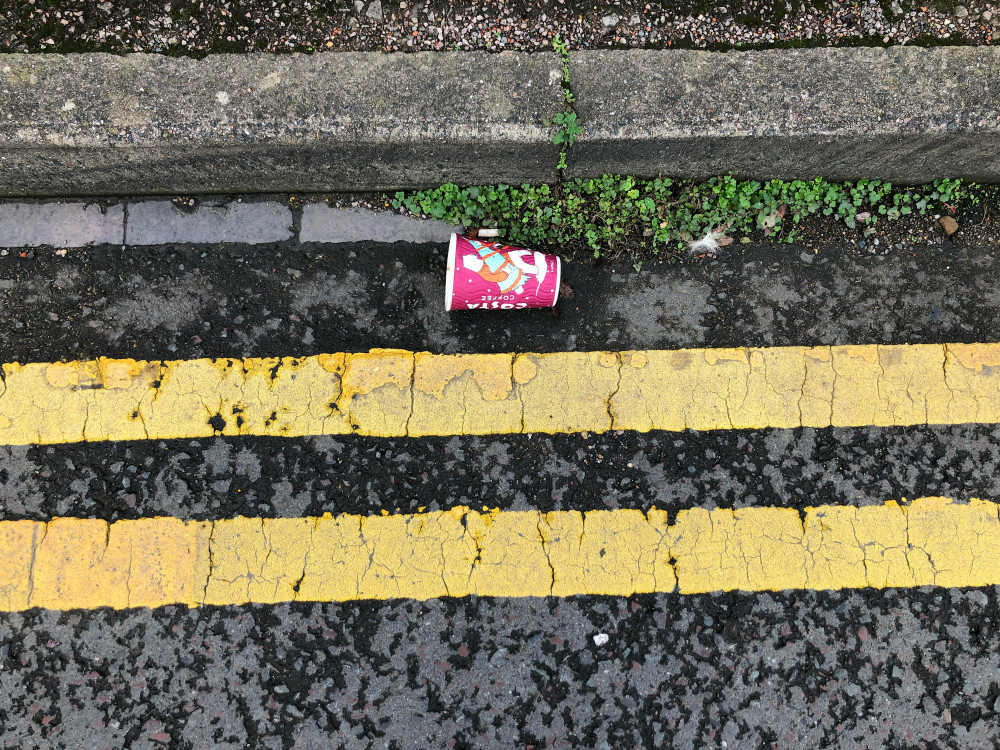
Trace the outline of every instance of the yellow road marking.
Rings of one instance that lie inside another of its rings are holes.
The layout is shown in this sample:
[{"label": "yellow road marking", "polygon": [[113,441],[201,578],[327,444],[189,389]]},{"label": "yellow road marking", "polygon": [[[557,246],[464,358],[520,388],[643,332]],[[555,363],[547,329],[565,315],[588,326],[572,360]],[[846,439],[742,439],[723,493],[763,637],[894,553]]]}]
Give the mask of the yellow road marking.
[{"label": "yellow road marking", "polygon": [[1000,505],[975,499],[963,504],[946,498],[921,498],[909,504],[892,502],[873,507],[821,506],[805,510],[766,508],[680,511],[670,524],[663,511],[474,512],[465,508],[423,514],[367,517],[350,515],[284,519],[239,518],[212,522],[184,522],[170,517],[114,523],[61,517],[48,522],[0,521],[0,610],[153,607],[172,604],[193,606],[298,601],[331,602],[366,599],[459,597],[469,595],[510,597],[631,594],[659,592],[697,593],[724,590],[836,589],[840,588],[1000,585]]},{"label": "yellow road marking", "polygon": [[984,423],[1000,423],[1000,344],[805,347],[531,354],[442,355],[393,350],[275,359],[262,358],[152,362],[103,359],[81,362],[2,365],[0,384],[0,444],[43,444],[79,441],[190,438],[224,435],[306,436],[355,433],[382,437],[624,430],[660,430]]}]

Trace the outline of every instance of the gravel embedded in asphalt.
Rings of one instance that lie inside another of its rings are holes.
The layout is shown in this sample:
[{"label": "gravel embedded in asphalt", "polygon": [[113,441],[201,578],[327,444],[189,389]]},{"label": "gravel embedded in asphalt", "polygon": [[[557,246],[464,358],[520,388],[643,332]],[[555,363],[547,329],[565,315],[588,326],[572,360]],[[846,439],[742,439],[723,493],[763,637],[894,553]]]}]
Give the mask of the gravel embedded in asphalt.
[{"label": "gravel embedded in asphalt", "polygon": [[238,517],[294,517],[349,513],[362,515],[447,510],[458,506],[512,510],[665,510],[673,519],[678,511],[693,508],[782,507],[800,509],[823,504],[866,506],[930,496],[947,496],[963,502],[973,498],[1000,499],[1000,427],[993,425],[783,429],[553,435],[454,436],[439,438],[217,438],[31,446],[0,446],[0,520],[47,520],[58,515],[110,521],[162,516],[201,520]]},{"label": "gravel embedded in asphalt", "polygon": [[128,3],[68,0],[53,4],[42,0],[13,0],[1,13],[0,52],[84,51],[155,52],[184,55],[202,55],[215,52],[308,52],[328,50],[550,50],[554,36],[562,38],[571,49],[618,47],[662,47],[725,48],[754,45],[762,46],[939,43],[991,44],[1000,20],[994,4],[957,5],[938,2],[939,7],[903,2],[803,2],[794,7],[783,0],[752,0],[735,4],[688,0],[678,3],[646,3],[634,0],[598,4],[558,0],[443,1],[375,0],[253,0],[230,2],[187,0],[134,0]]},{"label": "gravel embedded in asphalt", "polygon": [[673,257],[644,260],[639,269],[630,263],[566,262],[562,274],[576,295],[561,302],[558,317],[549,309],[523,311],[513,316],[444,312],[445,244],[353,244],[173,245],[127,248],[106,246],[66,251],[48,249],[11,251],[0,259],[0,312],[7,325],[0,329],[0,345],[6,361],[38,362],[106,356],[148,359],[249,356],[297,356],[385,347],[444,353],[656,349],[700,347],[992,342],[1000,325],[994,279],[1000,274],[997,244],[957,244],[942,238],[942,244],[904,245],[883,256],[841,244],[821,248],[754,243],[729,245],[719,257],[676,262]]},{"label": "gravel embedded in asphalt", "polygon": [[[0,747],[328,748],[548,747],[627,748],[992,748],[1000,726],[998,589],[924,589],[502,599],[482,598],[217,607],[0,613]],[[735,245],[717,259],[567,266],[577,294],[557,320],[547,309],[518,316],[444,315],[441,297],[442,244],[171,245],[145,248],[15,249],[0,257],[0,346],[8,357],[247,355],[386,344],[452,350],[805,343],[992,340],[998,327],[996,243],[891,244],[878,227],[890,254],[878,257],[843,241],[815,246]],[[166,514],[199,518],[339,512],[408,512],[465,503],[517,508],[694,507],[765,505],[800,508],[825,501],[863,505],[919,495],[996,498],[1000,492],[1000,433],[995,426],[827,429],[417,439],[331,438],[304,439],[236,438],[0,448],[0,519],[43,518],[66,514],[111,520]]]},{"label": "gravel embedded in asphalt", "polygon": [[714,748],[870,748],[993,748],[1000,725],[997,587],[978,589],[922,589],[523,599],[482,598],[291,605],[13,613],[0,616],[0,747],[267,748],[275,750],[477,748]]},{"label": "gravel embedded in asphalt", "polygon": [[[880,225],[870,238],[893,248],[883,257],[841,242],[821,249],[765,243],[734,244],[716,259],[647,260],[638,271],[631,263],[567,263],[563,272],[576,294],[563,302],[558,320],[549,309],[507,315],[447,314],[443,305],[444,244],[357,244],[173,245],[148,247],[13,251],[0,258],[0,345],[7,361],[49,361],[106,356],[142,359],[298,355],[388,347],[447,353],[800,345],[940,343],[994,341],[1000,324],[996,286],[1000,261],[996,243],[964,243],[916,244],[896,250]],[[441,438],[414,440],[229,438],[2,448],[0,452],[0,518],[33,518],[67,515],[116,519],[165,514],[188,518],[417,511],[458,505],[552,509],[625,508],[766,505],[796,508],[822,501],[861,504],[940,494],[962,499],[1000,497],[1000,432],[992,425],[937,427]]]}]

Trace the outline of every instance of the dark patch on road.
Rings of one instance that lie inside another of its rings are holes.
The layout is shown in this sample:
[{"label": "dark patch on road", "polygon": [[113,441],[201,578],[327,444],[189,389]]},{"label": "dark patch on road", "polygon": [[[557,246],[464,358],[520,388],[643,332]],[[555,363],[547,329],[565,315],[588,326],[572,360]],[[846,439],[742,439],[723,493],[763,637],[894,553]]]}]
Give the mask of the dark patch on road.
[{"label": "dark patch on road", "polygon": [[950,426],[944,427],[818,429],[583,435],[382,439],[353,436],[330,438],[236,438],[0,447],[0,518],[46,520],[54,516],[92,517],[113,520],[167,515],[188,519],[213,519],[239,516],[290,517],[328,513],[411,513],[462,506],[521,510],[666,509],[672,516],[682,508],[767,506],[803,509],[818,504],[868,505],[927,496],[1000,500],[1000,428],[993,426]]},{"label": "dark patch on road", "polygon": [[16,747],[152,747],[157,743],[176,748],[389,748],[555,747],[620,748],[992,748],[1000,727],[1000,639],[997,588],[909,590],[605,597],[506,600],[483,598],[264,606],[142,609],[0,614],[0,743]]},{"label": "dark patch on road", "polygon": [[495,314],[477,312],[447,313],[443,310],[445,245],[379,245],[315,246],[290,244],[275,246],[189,246],[121,249],[104,247],[70,252],[64,257],[40,252],[33,258],[0,257],[0,312],[5,322],[0,334],[4,361],[46,361],[104,356],[149,359],[261,356],[294,356],[385,347],[442,352],[515,352],[701,347],[994,341],[1000,328],[1000,263],[996,247],[925,246],[883,257],[830,248],[815,256],[796,246],[747,246],[710,262],[645,262],[640,273],[626,263],[604,266],[568,262],[563,273],[576,294],[561,305],[558,320],[551,309]]}]

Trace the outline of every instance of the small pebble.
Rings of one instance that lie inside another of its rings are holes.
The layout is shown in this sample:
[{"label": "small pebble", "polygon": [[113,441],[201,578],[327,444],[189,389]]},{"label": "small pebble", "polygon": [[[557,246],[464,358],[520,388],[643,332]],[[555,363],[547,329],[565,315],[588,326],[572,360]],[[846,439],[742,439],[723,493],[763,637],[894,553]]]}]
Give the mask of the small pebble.
[{"label": "small pebble", "polygon": [[605,633],[599,633],[592,637],[595,645],[599,647],[603,646],[608,643],[609,639],[609,635]]}]

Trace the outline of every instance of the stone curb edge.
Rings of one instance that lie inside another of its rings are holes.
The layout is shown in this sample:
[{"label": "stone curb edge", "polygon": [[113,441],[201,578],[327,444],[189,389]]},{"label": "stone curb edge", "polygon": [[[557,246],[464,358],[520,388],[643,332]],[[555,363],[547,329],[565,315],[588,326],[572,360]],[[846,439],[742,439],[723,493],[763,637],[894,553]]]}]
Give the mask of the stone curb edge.
[{"label": "stone curb edge", "polygon": [[453,232],[462,231],[464,227],[359,207],[336,208],[324,203],[308,203],[294,210],[288,203],[275,200],[203,199],[195,205],[163,199],[115,202],[103,205],[92,202],[0,202],[0,248],[79,248],[100,245],[142,246],[174,244],[259,244],[289,242],[337,244],[370,241],[385,243],[446,243]]},{"label": "stone curb edge", "polygon": [[[553,183],[564,177],[591,178],[606,173],[700,178],[726,173],[755,178],[855,180],[869,178],[916,184],[944,177],[1000,182],[1000,97],[992,73],[1000,63],[1000,49],[985,47],[826,48],[717,53],[680,50],[573,51],[564,59],[554,53],[327,53],[312,55],[217,55],[198,60],[144,54],[0,55],[0,167],[0,197],[293,193],[414,189],[442,184]],[[571,106],[583,127],[561,171],[553,118]]]}]

